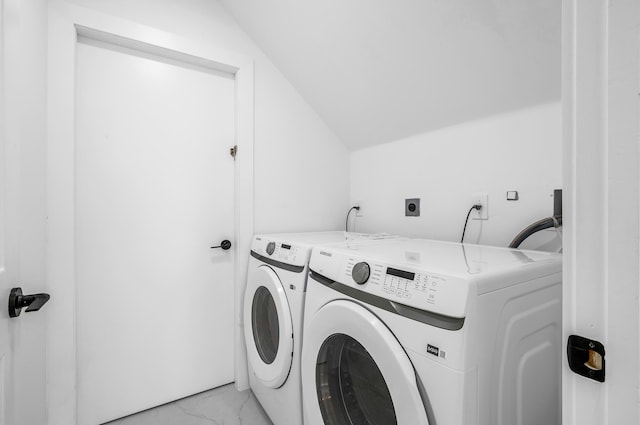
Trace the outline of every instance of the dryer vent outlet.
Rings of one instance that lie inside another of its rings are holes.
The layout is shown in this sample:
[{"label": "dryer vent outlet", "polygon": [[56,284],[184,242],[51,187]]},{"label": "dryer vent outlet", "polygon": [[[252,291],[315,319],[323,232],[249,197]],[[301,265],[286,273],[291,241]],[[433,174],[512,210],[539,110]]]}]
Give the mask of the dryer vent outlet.
[{"label": "dryer vent outlet", "polygon": [[409,199],[405,199],[405,216],[420,216],[420,198],[411,198]]}]

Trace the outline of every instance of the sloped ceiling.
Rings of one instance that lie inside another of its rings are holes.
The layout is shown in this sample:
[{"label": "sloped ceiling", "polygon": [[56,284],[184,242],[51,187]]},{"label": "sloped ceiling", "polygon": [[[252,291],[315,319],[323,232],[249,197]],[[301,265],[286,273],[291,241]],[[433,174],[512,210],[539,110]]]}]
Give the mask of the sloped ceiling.
[{"label": "sloped ceiling", "polygon": [[561,1],[555,0],[220,0],[240,24],[348,147],[353,150],[536,104],[558,100],[560,96],[560,37]]}]

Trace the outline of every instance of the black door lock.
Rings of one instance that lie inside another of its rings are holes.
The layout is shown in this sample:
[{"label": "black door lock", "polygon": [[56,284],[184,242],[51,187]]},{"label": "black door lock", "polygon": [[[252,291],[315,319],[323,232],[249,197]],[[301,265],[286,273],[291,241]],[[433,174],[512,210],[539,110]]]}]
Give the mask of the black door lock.
[{"label": "black door lock", "polygon": [[49,294],[44,293],[28,295],[23,295],[21,287],[11,289],[9,297],[8,308],[9,316],[13,318],[20,315],[23,308],[27,307],[26,312],[38,311],[47,303],[50,298]]},{"label": "black door lock", "polygon": [[222,248],[220,249],[226,250],[230,249],[232,244],[231,243],[229,240],[225,240],[221,241],[220,245],[216,246],[212,246],[211,249],[218,248]]},{"label": "black door lock", "polygon": [[599,382],[605,382],[605,350],[603,345],[599,342],[575,335],[571,335],[568,339],[567,350],[569,366],[572,371],[580,375]]}]

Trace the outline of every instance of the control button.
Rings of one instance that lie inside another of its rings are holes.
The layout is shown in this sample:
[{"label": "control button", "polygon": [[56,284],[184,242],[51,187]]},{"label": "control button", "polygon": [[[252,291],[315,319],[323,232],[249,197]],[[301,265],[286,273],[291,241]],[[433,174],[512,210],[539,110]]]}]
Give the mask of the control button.
[{"label": "control button", "polygon": [[267,244],[266,251],[268,255],[272,255],[274,253],[276,245],[275,242],[270,242]]},{"label": "control button", "polygon": [[362,284],[366,283],[369,278],[370,274],[370,266],[365,262],[360,262],[355,264],[352,271],[352,277],[354,281],[358,284],[362,285]]}]

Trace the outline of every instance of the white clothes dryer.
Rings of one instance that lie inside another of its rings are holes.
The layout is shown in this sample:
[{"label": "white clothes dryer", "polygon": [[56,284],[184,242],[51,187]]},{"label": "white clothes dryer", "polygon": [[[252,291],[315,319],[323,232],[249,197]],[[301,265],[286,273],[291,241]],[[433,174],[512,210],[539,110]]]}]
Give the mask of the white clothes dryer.
[{"label": "white clothes dryer", "polygon": [[336,231],[289,234],[255,235],[252,243],[244,302],[243,317],[250,387],[272,421],[276,425],[299,425],[303,424],[300,372],[300,359],[302,343],[302,323],[310,254],[314,246],[351,240],[374,240],[390,237],[383,234],[376,235]]},{"label": "white clothes dryer", "polygon": [[304,337],[301,367],[306,425],[558,425],[561,421],[560,387],[561,365],[561,287],[562,263],[560,254],[424,240],[397,240],[316,248],[312,252],[304,322]]}]

